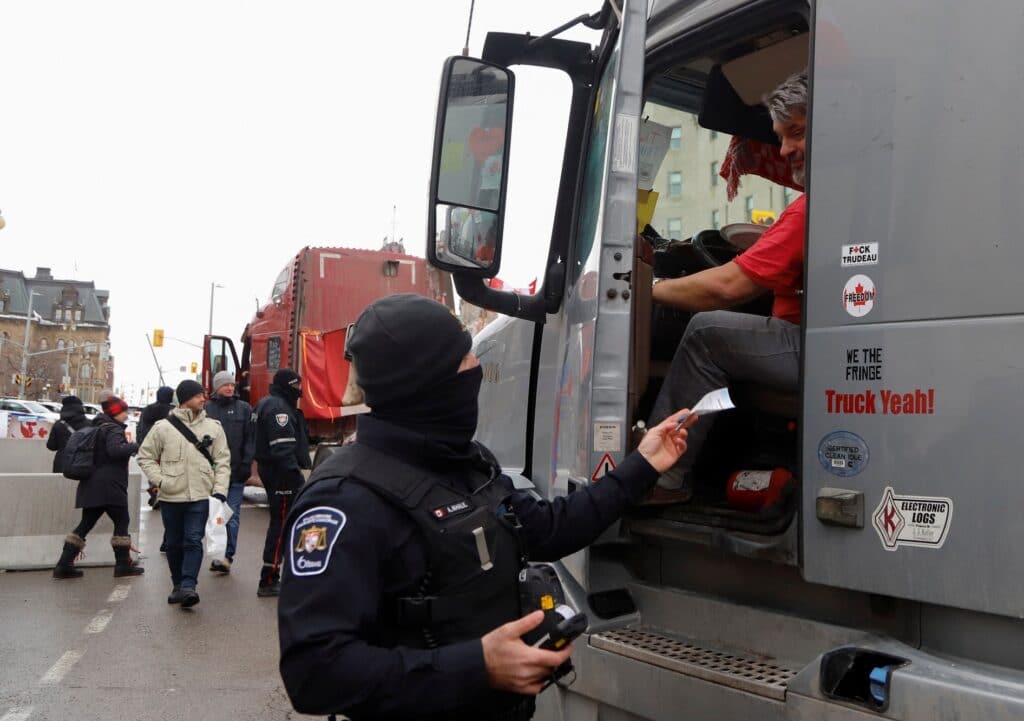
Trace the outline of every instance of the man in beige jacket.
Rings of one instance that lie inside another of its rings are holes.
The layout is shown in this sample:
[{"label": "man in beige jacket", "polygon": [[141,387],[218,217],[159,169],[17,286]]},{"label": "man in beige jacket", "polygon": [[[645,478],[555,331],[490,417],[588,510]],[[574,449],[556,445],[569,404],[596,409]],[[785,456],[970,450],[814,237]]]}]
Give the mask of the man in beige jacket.
[{"label": "man in beige jacket", "polygon": [[136,459],[152,486],[157,489],[165,532],[166,555],[172,579],[173,589],[167,600],[171,604],[181,604],[181,608],[190,608],[198,603],[197,580],[203,557],[203,540],[208,516],[210,496],[225,501],[230,479],[230,452],[222,426],[218,421],[208,418],[204,410],[205,396],[203,387],[194,380],[184,380],[177,386],[176,394],[180,405],[167,418],[156,423],[148,433]]}]

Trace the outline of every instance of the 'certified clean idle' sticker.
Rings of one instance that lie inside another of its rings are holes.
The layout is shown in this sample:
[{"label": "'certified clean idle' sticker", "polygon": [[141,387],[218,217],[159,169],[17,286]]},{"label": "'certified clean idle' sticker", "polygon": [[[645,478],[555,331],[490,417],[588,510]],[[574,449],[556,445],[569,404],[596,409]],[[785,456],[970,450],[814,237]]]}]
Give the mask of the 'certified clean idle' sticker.
[{"label": "'certified clean idle' sticker", "polygon": [[902,545],[926,548],[941,548],[947,536],[953,511],[953,503],[950,498],[940,497],[913,496],[897,495],[891,487],[887,487],[879,504],[872,517],[872,523],[886,550],[893,551]]},{"label": "'certified clean idle' sticker", "polygon": [[841,477],[850,477],[859,474],[867,465],[870,455],[869,449],[864,439],[854,433],[846,431],[835,431],[823,437],[818,447],[818,459],[824,469],[831,474]]}]

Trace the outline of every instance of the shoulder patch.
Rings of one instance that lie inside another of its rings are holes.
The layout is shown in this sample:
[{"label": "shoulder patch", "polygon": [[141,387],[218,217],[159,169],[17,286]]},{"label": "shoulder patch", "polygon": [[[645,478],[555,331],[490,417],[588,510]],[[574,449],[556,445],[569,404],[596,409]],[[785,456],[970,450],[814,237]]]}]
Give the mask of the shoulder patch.
[{"label": "shoulder patch", "polygon": [[322,574],[327,568],[331,552],[347,520],[346,515],[341,511],[333,507],[319,506],[304,512],[293,525],[291,536],[291,565],[292,573],[297,576],[310,576]]},{"label": "shoulder patch", "polygon": [[277,424],[281,427],[286,427],[288,423],[289,419],[288,414],[284,413],[280,413],[275,415],[275,419]]}]

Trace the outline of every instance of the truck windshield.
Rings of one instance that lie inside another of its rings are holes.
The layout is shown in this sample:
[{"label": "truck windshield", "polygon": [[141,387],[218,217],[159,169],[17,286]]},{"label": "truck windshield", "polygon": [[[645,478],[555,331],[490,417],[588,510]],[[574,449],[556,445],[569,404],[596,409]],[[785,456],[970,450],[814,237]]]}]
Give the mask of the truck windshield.
[{"label": "truck windshield", "polygon": [[275,282],[270,295],[270,301],[273,303],[280,303],[288,286],[291,268],[290,262],[280,273]]}]

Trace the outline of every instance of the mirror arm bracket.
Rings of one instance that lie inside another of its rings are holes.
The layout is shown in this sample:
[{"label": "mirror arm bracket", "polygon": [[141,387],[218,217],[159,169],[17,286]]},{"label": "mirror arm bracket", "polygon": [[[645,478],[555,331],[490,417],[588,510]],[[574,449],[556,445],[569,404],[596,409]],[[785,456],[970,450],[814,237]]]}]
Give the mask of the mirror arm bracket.
[{"label": "mirror arm bracket", "polygon": [[481,278],[453,272],[452,275],[458,295],[464,300],[474,305],[506,315],[542,324],[546,322],[546,298],[541,295],[525,295],[492,289]]}]

